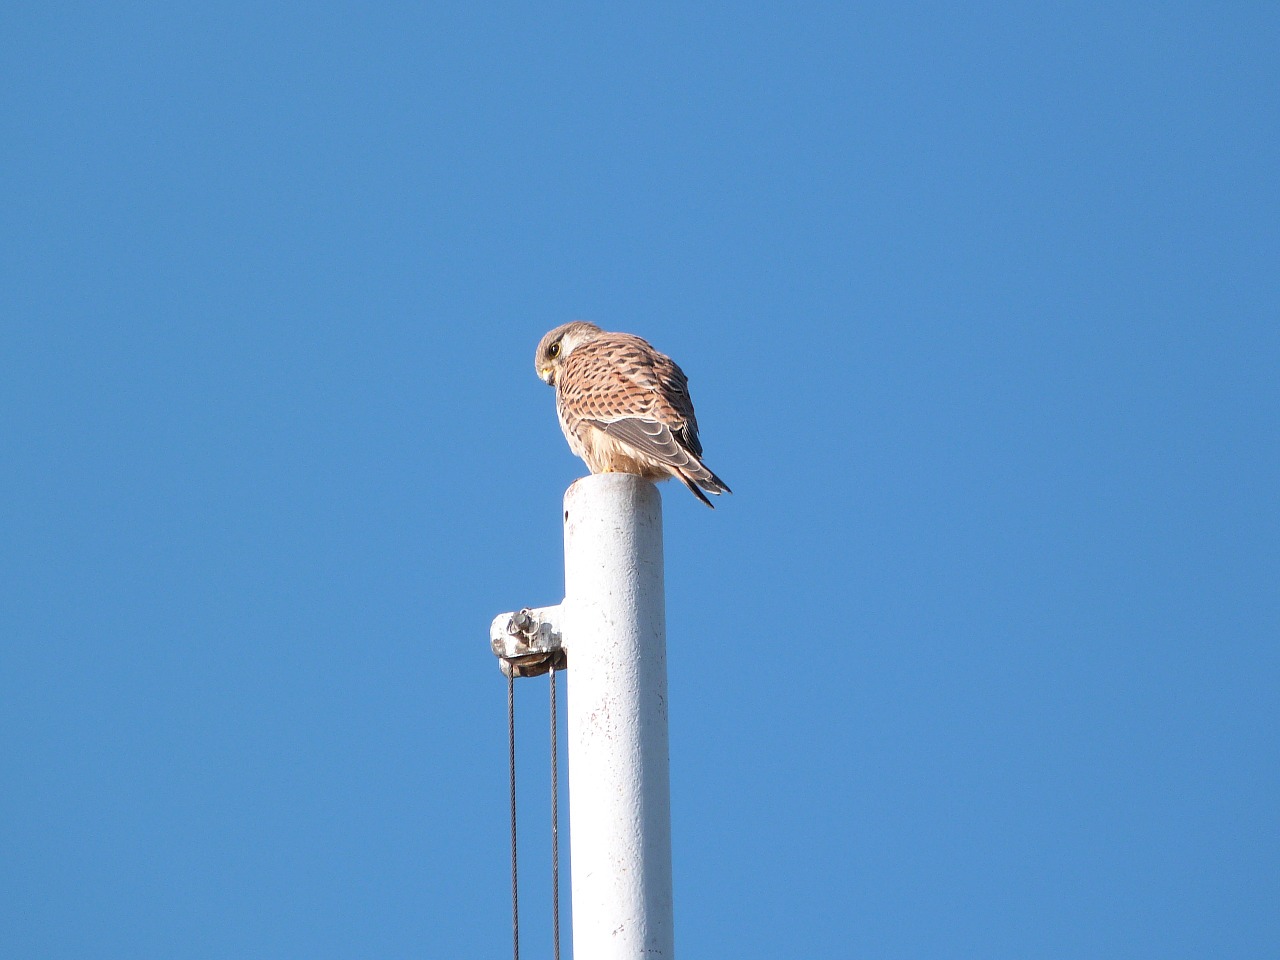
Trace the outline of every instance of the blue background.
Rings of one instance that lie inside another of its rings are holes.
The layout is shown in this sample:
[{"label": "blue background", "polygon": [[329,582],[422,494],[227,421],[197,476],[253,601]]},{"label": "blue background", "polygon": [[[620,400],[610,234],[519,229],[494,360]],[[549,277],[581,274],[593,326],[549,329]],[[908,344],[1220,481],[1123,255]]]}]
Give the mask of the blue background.
[{"label": "blue background", "polygon": [[[494,614],[562,597],[560,496],[583,467],[569,454],[531,357],[544,331],[573,317],[644,335],[689,372],[709,463],[736,491],[713,514],[672,484],[665,487],[677,944],[682,957],[1265,957],[1280,940],[1280,651],[1280,324],[1280,14],[1268,3],[870,4],[814,4],[9,4],[0,16],[0,536],[0,955],[13,958],[494,957],[509,951],[504,686],[486,639]],[[545,680],[520,688],[525,956],[547,956]]]}]

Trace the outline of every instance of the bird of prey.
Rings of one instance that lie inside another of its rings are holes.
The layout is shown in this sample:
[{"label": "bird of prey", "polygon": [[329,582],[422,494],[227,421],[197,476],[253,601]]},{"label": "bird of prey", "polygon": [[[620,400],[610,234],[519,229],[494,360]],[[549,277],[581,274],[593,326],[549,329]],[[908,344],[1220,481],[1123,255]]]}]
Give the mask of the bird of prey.
[{"label": "bird of prey", "polygon": [[706,506],[713,506],[703,490],[715,494],[731,492],[726,484],[703,464],[697,424],[685,374],[676,363],[636,335],[603,331],[592,323],[577,321],[558,326],[543,337],[536,351],[535,366],[540,379],[555,387],[559,422],[572,451],[586,462],[592,473],[618,472],[636,474],[650,480],[680,479]]}]

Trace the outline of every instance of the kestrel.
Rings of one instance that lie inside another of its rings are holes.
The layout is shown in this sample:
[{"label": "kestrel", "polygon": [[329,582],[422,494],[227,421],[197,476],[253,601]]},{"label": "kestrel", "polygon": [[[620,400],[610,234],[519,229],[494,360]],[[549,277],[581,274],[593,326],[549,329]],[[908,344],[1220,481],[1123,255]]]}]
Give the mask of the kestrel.
[{"label": "kestrel", "polygon": [[534,362],[539,377],[555,388],[559,422],[572,451],[585,461],[592,473],[618,472],[636,474],[651,480],[680,479],[706,506],[713,506],[703,490],[716,494],[732,491],[701,462],[702,448],[686,376],[677,364],[638,336],[604,331],[592,323],[578,321],[559,326],[541,338]]}]

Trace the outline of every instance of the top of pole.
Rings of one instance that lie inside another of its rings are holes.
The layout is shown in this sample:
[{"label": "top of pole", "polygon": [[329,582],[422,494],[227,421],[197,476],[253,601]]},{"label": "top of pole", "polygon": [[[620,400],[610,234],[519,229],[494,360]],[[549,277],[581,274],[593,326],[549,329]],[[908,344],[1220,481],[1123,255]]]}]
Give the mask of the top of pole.
[{"label": "top of pole", "polygon": [[570,514],[575,506],[586,506],[606,510],[642,510],[661,523],[661,497],[656,484],[638,475],[627,473],[599,473],[579,478],[568,487],[564,496],[565,514]]}]

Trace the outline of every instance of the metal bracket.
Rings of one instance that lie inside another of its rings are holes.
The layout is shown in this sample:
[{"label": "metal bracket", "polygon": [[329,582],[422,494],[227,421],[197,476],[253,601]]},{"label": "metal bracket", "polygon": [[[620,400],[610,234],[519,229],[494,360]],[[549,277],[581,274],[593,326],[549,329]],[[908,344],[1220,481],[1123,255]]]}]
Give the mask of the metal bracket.
[{"label": "metal bracket", "polygon": [[538,608],[524,608],[517,612],[500,614],[491,624],[491,648],[500,661],[500,669],[505,676],[524,677],[541,675],[553,669],[562,670],[566,667],[567,653],[562,641],[561,624],[563,604]]}]

